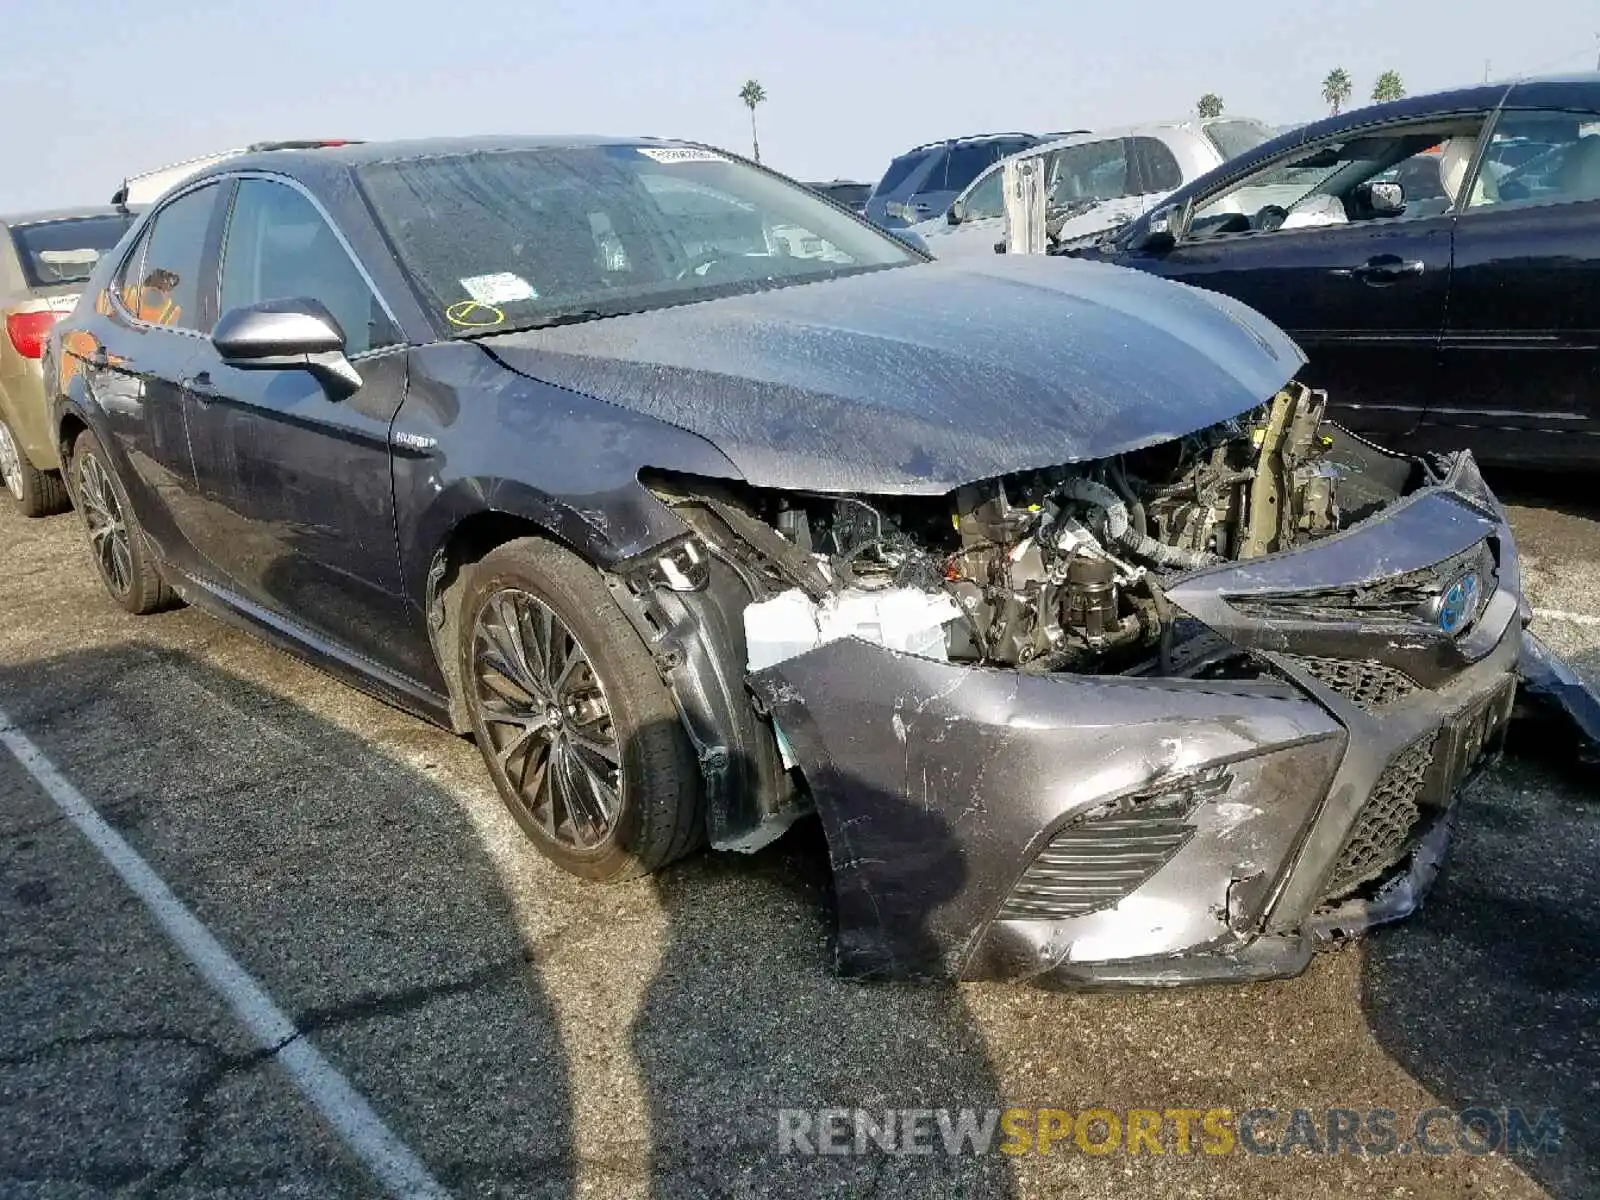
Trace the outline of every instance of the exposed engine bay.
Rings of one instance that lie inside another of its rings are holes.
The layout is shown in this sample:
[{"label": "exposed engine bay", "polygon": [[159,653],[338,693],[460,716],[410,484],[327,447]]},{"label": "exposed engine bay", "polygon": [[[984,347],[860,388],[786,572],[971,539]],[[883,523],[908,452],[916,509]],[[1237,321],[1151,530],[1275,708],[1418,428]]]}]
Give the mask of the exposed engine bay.
[{"label": "exposed engine bay", "polygon": [[[1322,426],[1326,396],[1292,383],[1258,410],[1182,437],[1115,458],[1030,472],[961,488],[950,497],[866,497],[786,493],[744,493],[726,498],[664,494],[718,553],[742,560],[755,604],[747,614],[752,669],[849,634],[954,661],[1009,666],[1030,672],[1075,671],[1114,673],[1138,669],[1171,636],[1174,620],[1163,593],[1163,580],[1225,562],[1270,554],[1332,533],[1372,511],[1371,503],[1346,512],[1337,468],[1327,457],[1336,440]],[[810,621],[820,632],[814,639],[792,632],[793,623]]]}]

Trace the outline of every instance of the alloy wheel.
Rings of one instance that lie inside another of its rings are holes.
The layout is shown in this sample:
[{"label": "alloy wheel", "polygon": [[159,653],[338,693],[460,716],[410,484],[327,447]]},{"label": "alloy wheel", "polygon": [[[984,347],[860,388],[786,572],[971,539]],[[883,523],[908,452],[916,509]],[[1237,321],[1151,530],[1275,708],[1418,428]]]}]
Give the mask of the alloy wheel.
[{"label": "alloy wheel", "polygon": [[0,420],[0,476],[7,490],[20,502],[24,500],[24,486],[20,453],[10,430],[4,422]]},{"label": "alloy wheel", "polygon": [[118,596],[126,594],[132,586],[133,574],[131,543],[121,504],[105,470],[93,454],[83,457],[79,472],[79,501],[97,564],[105,580]]},{"label": "alloy wheel", "polygon": [[556,843],[584,852],[599,849],[613,834],[622,805],[621,754],[609,701],[589,654],[563,620],[548,605],[527,591],[510,587],[493,593],[477,613],[472,640],[472,701],[491,744],[491,767],[538,828]]}]

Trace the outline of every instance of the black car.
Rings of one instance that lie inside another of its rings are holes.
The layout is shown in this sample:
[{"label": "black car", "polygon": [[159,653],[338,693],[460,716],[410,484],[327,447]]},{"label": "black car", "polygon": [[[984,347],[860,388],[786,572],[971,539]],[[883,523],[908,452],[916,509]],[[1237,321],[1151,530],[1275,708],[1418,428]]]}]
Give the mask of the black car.
[{"label": "black car", "polygon": [[1166,204],[1095,244],[1060,248],[1066,253],[1114,262],[1230,294],[1257,309],[1291,333],[1310,357],[1305,381],[1328,390],[1341,422],[1412,450],[1468,446],[1485,462],[1562,467],[1590,466],[1600,459],[1600,75],[1479,86],[1362,109],[1293,130],[1175,192]]},{"label": "black car", "polygon": [[702,843],[749,852],[815,809],[835,860],[841,967],[864,975],[1161,982],[1295,972],[1319,942],[1407,912],[1432,874],[1459,785],[1493,747],[1509,709],[1524,620],[1515,543],[1469,454],[1427,463],[1384,452],[1322,421],[1322,400],[1293,380],[1304,359],[1283,333],[1235,301],[1112,267],[1035,258],[937,264],[790,181],[705,146],[577,139],[405,143],[263,153],[217,164],[164,198],[104,260],[49,351],[54,426],[98,571],[118,604],[144,613],[180,597],[233,620],[393,703],[475,738],[503,799],[538,848],[573,873],[610,880],[658,868]]}]

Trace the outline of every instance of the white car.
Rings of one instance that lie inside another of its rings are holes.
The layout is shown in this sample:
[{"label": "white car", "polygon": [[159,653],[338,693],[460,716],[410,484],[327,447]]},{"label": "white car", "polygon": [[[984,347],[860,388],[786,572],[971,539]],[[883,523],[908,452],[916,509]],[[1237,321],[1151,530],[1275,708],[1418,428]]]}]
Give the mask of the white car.
[{"label": "white car", "polygon": [[255,143],[249,146],[194,158],[126,178],[112,198],[112,205],[146,207],[176,186],[214,164],[248,153],[274,149],[305,149],[349,145],[346,140],[328,139],[324,140],[292,140]]},{"label": "white car", "polygon": [[937,258],[991,253],[1006,240],[1003,187],[1004,163],[1033,158],[1044,159],[1050,237],[1062,240],[1096,233],[1137,217],[1173,191],[1273,136],[1272,128],[1254,119],[1226,117],[1159,122],[1081,134],[1041,144],[996,163],[972,182],[942,215],[912,226]]}]

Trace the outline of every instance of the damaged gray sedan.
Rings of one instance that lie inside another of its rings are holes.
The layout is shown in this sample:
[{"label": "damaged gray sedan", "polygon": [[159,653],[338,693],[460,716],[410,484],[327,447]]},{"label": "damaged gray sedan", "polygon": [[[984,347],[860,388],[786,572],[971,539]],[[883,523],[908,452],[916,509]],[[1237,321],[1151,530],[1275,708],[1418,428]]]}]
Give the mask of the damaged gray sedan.
[{"label": "damaged gray sedan", "polygon": [[[388,700],[475,737],[505,802],[539,850],[572,872],[608,880],[655,870],[699,845],[751,852],[819,813],[835,871],[840,969],[867,977],[1123,984],[1268,977],[1301,970],[1316,945],[1410,911],[1438,867],[1461,784],[1495,751],[1510,713],[1527,612],[1506,517],[1467,454],[1424,461],[1392,454],[1324,421],[1325,397],[1294,382],[1304,357],[1278,329],[1237,302],[1116,267],[1033,258],[938,265],[776,175],[704,147],[650,141],[510,140],[290,150],[229,161],[166,200],[103,265],[61,337],[54,417],[102,576],[117,602],[143,612],[177,595],[247,624]],[[195,292],[159,306],[167,213],[175,230],[227,229],[216,313],[218,249],[205,250]],[[194,326],[165,330],[146,309]]]}]

